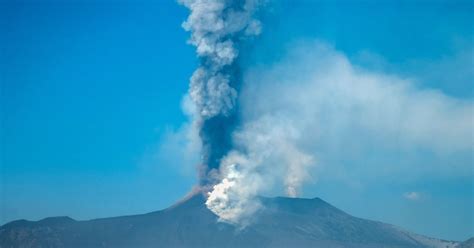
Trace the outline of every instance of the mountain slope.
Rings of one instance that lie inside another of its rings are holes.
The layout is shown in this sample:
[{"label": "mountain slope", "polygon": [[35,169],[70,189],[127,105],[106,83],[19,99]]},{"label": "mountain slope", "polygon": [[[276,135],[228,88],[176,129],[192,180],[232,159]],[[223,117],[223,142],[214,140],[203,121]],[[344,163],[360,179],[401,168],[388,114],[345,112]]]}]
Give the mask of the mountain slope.
[{"label": "mountain slope", "polygon": [[457,246],[455,247],[458,248],[474,248],[474,238],[471,238],[461,243]]},{"label": "mountain slope", "polygon": [[357,218],[349,215],[318,198],[310,199],[286,198],[260,198],[265,207],[255,217],[252,224],[243,229],[238,229],[231,225],[217,221],[217,217],[205,207],[203,194],[196,194],[188,199],[164,210],[141,215],[128,216],[81,221],[76,221],[67,217],[49,218],[36,222],[22,220],[12,222],[0,227],[0,247],[125,247],[255,247],[352,247],[356,248],[383,247],[391,248],[426,247],[455,247],[458,243],[433,239],[403,231],[398,228],[384,223]]}]

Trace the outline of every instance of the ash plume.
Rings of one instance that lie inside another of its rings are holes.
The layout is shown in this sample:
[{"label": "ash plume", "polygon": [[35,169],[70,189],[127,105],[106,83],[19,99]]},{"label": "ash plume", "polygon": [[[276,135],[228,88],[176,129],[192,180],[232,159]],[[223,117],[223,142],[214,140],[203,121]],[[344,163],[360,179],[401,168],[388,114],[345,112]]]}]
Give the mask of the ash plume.
[{"label": "ash plume", "polygon": [[215,184],[221,160],[232,147],[231,135],[238,122],[237,98],[239,87],[241,83],[240,69],[236,60],[239,54],[239,45],[246,37],[258,35],[261,29],[259,20],[254,20],[253,16],[259,4],[259,0],[180,0],[179,2],[190,10],[190,15],[183,24],[183,28],[191,33],[189,43],[195,46],[200,62],[199,66],[192,75],[188,95],[193,104],[193,125],[197,130],[201,139],[202,157],[199,180],[202,186],[209,186]]},{"label": "ash plume", "polygon": [[206,206],[223,221],[242,226],[248,224],[251,215],[257,211],[261,205],[256,197],[266,189],[273,187],[276,182],[282,182],[288,195],[295,196],[300,185],[307,177],[306,169],[313,162],[313,158],[298,149],[292,142],[297,132],[289,123],[284,123],[281,118],[264,117],[260,120],[249,123],[242,123],[238,103],[239,92],[242,87],[241,69],[238,62],[239,50],[243,41],[249,37],[258,35],[261,30],[261,23],[253,17],[261,4],[260,0],[182,0],[179,2],[191,10],[189,17],[183,24],[183,28],[191,33],[189,43],[195,46],[200,62],[199,66],[192,75],[187,100],[192,106],[188,108],[193,120],[193,133],[199,133],[201,144],[200,188],[209,191]]}]

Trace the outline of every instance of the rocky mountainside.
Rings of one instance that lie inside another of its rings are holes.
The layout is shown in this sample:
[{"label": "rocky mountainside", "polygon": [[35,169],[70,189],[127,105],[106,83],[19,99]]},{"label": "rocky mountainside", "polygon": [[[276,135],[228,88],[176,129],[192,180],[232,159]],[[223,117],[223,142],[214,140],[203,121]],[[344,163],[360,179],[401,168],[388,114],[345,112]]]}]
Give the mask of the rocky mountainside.
[{"label": "rocky mountainside", "polygon": [[229,224],[218,222],[218,218],[204,206],[205,199],[200,193],[195,195],[173,206],[163,210],[146,214],[80,221],[76,221],[68,217],[54,217],[35,222],[23,220],[11,222],[0,227],[0,248],[21,247],[25,248],[32,247],[38,248],[45,247],[88,247],[131,247],[135,248],[164,247],[178,248],[183,247],[317,247],[392,248],[425,247],[473,247],[470,240],[462,244],[452,241],[444,241],[410,233],[392,225],[354,217],[338,209],[318,198],[311,199],[291,198],[261,198],[264,208],[256,215],[252,224],[243,229],[237,228]]}]

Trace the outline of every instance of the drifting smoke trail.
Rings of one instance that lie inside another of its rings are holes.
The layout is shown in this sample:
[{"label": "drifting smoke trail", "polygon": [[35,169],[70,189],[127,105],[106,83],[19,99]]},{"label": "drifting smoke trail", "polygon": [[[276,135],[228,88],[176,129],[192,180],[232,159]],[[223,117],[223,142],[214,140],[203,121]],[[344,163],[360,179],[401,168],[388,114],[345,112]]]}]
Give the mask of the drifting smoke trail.
[{"label": "drifting smoke trail", "polygon": [[246,37],[260,34],[260,23],[252,17],[258,5],[259,0],[180,0],[180,3],[189,8],[191,12],[188,18],[183,24],[183,28],[191,33],[190,43],[196,47],[197,54],[200,59],[200,65],[191,78],[189,96],[194,104],[195,110],[193,123],[198,129],[202,144],[203,161],[200,170],[200,184],[206,186],[213,185],[216,181],[219,167],[221,160],[231,149],[232,144],[231,137],[234,128],[237,124],[237,111],[236,102],[240,80],[239,69],[236,61],[239,51],[239,43]]}]

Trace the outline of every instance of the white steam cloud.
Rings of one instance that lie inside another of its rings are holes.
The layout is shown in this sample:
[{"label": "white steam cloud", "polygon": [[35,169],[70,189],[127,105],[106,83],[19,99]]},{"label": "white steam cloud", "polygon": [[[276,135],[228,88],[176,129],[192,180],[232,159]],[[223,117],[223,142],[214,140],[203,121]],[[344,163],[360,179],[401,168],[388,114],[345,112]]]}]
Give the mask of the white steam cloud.
[{"label": "white steam cloud", "polygon": [[297,143],[311,151],[330,146],[342,147],[347,144],[361,147],[366,139],[385,147],[393,146],[397,149],[421,147],[442,154],[473,151],[474,145],[474,105],[472,100],[455,98],[444,94],[439,90],[417,88],[417,82],[412,79],[376,72],[371,72],[352,64],[347,57],[327,44],[319,42],[297,44],[284,60],[268,68],[256,69],[247,74],[245,86],[241,94],[243,118],[244,122],[250,122],[259,118],[263,115],[283,116],[292,121],[293,128],[303,133]]},{"label": "white steam cloud", "polygon": [[271,190],[278,183],[283,183],[285,192],[290,196],[296,196],[302,183],[309,178],[309,167],[314,165],[314,159],[296,146],[296,141],[301,138],[301,133],[294,129],[291,123],[284,121],[284,118],[277,118],[269,116],[264,116],[258,120],[245,124],[242,130],[237,131],[234,135],[236,150],[231,151],[222,161],[220,168],[221,182],[214,186],[205,205],[224,221],[242,225],[248,224],[249,218],[260,206],[257,196],[266,190]]},{"label": "white steam cloud", "polygon": [[[302,183],[315,178],[309,175],[315,172],[314,168],[325,167],[325,176],[334,177],[340,167],[340,157],[357,158],[390,149],[401,150],[423,149],[447,156],[453,153],[472,153],[474,146],[473,134],[474,106],[473,101],[456,99],[433,89],[418,89],[412,80],[365,70],[352,64],[346,56],[324,43],[299,43],[282,61],[269,67],[257,68],[247,74],[240,99],[242,106],[242,128],[234,133],[235,150],[228,154],[221,164],[221,183],[215,186],[206,204],[210,209],[224,220],[245,225],[259,206],[257,196],[269,192],[283,184],[288,196],[295,196]],[[384,171],[393,171],[389,164],[381,164],[377,167],[359,168],[354,161],[351,170],[375,176]],[[415,168],[401,168],[401,175],[410,173]],[[435,170],[431,164],[426,170]],[[317,156],[318,164],[313,157]]]}]

